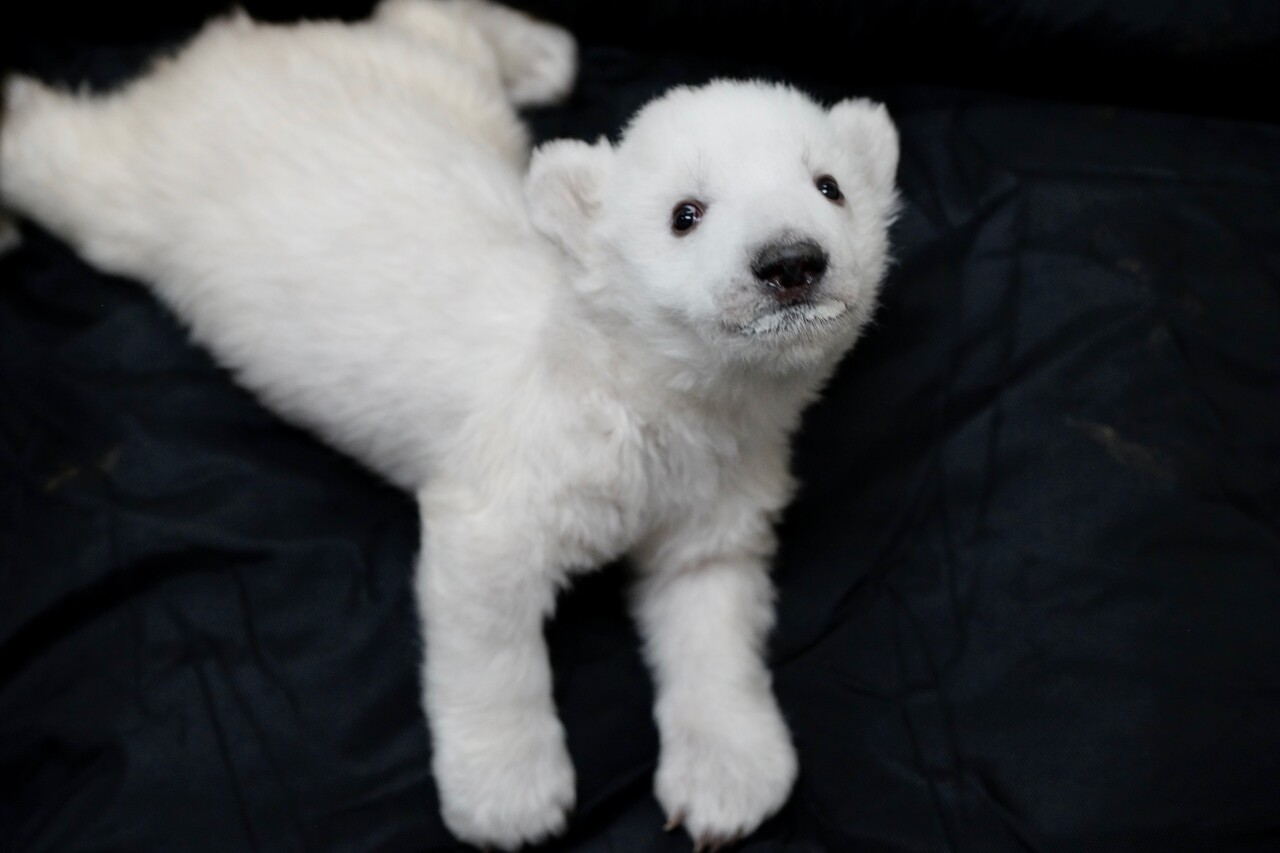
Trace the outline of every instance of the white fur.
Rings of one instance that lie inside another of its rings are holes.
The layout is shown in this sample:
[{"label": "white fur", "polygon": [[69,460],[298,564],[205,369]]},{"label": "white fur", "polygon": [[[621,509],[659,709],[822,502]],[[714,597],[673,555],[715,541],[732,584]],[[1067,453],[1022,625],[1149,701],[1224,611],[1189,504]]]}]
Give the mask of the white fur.
[{"label": "white fur", "polygon": [[[637,115],[619,144],[558,141],[537,151],[525,180],[526,136],[511,106],[560,98],[573,82],[573,41],[562,31],[476,0],[387,0],[370,23],[263,26],[238,15],[211,24],[177,56],[115,94],[98,97],[57,93],[26,79],[11,80],[0,146],[0,192],[5,203],[55,230],[100,268],[146,281],[216,356],[277,413],[312,430],[418,497],[425,532],[415,581],[425,635],[424,704],[434,736],[434,768],[448,827],[466,841],[510,850],[560,831],[574,800],[574,776],[552,700],[542,625],[571,575],[630,553],[639,571],[633,604],[655,679],[661,745],[655,792],[667,814],[703,842],[748,833],[786,800],[797,767],[762,654],[773,611],[767,565],[774,549],[773,520],[789,499],[788,442],[801,414],[870,315],[886,262],[886,227],[893,210],[897,137],[882,107],[850,100],[827,111],[788,87],[728,82],[670,92]],[[832,260],[818,298],[785,314],[749,272],[753,250],[774,239],[814,239]],[[702,224],[683,237],[671,233],[671,208],[685,197],[706,203]],[[836,205],[813,186],[821,173],[835,175],[847,197]]]}]

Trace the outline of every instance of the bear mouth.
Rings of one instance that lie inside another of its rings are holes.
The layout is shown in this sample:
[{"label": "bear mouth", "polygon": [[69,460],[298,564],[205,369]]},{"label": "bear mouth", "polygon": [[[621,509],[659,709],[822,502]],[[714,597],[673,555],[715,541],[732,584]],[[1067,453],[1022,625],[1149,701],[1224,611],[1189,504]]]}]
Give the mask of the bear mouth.
[{"label": "bear mouth", "polygon": [[745,336],[780,337],[819,330],[834,325],[849,312],[849,304],[838,300],[828,300],[820,302],[807,302],[784,306],[760,315],[748,322],[731,327],[733,332]]}]

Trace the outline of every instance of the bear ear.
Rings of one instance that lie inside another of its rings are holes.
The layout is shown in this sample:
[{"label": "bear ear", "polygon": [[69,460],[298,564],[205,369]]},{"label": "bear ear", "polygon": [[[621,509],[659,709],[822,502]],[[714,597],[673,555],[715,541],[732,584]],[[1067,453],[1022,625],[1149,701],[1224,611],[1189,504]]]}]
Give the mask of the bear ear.
[{"label": "bear ear", "polygon": [[583,261],[589,247],[588,238],[592,223],[602,205],[604,185],[612,165],[614,150],[606,138],[602,137],[594,144],[576,140],[557,140],[545,144],[534,150],[525,182],[525,193],[533,225],[540,232],[554,241],[579,262]]},{"label": "bear ear", "polygon": [[828,114],[837,131],[852,149],[867,182],[886,209],[891,209],[895,203],[895,181],[899,157],[899,143],[897,131],[884,105],[866,99],[854,98],[839,102],[829,109]]}]

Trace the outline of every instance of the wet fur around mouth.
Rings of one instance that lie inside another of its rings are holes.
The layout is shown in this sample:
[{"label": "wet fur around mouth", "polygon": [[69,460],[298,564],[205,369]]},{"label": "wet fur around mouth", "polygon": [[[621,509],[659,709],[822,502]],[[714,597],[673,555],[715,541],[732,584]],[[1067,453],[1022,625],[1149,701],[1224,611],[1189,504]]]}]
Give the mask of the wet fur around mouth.
[{"label": "wet fur around mouth", "polygon": [[728,327],[732,333],[747,336],[773,336],[802,331],[817,330],[833,326],[850,315],[850,305],[836,300],[829,300],[818,303],[809,302],[780,308],[759,316],[749,323],[734,324]]}]

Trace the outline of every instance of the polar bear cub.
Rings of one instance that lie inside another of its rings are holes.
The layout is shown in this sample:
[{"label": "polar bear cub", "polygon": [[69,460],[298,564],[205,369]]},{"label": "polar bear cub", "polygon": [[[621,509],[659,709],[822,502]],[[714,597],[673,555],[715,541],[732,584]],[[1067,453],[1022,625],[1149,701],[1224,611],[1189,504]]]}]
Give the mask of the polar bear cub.
[{"label": "polar bear cub", "polygon": [[426,643],[422,687],[444,820],[459,838],[511,850],[561,831],[575,799],[574,773],[554,707],[543,630],[559,589],[579,573],[629,554],[636,574],[633,605],[654,679],[661,748],[654,791],[664,811],[701,843],[718,844],[752,831],[787,799],[797,762],[762,653],[772,618],[773,523],[792,493],[787,449],[798,420],[871,315],[887,260],[887,227],[895,207],[896,131],[881,106],[853,99],[825,108],[785,85],[723,81],[673,91],[643,107],[616,142],[553,141],[530,155],[514,106],[555,101],[572,87],[575,45],[565,32],[479,0],[387,0],[367,23],[266,26],[237,15],[212,23],[178,54],[119,91],[99,96],[58,93],[26,78],[9,80],[0,143],[2,202],[59,234],[99,268],[144,281],[223,365],[279,415],[306,427],[416,496],[424,525],[415,588]]}]

